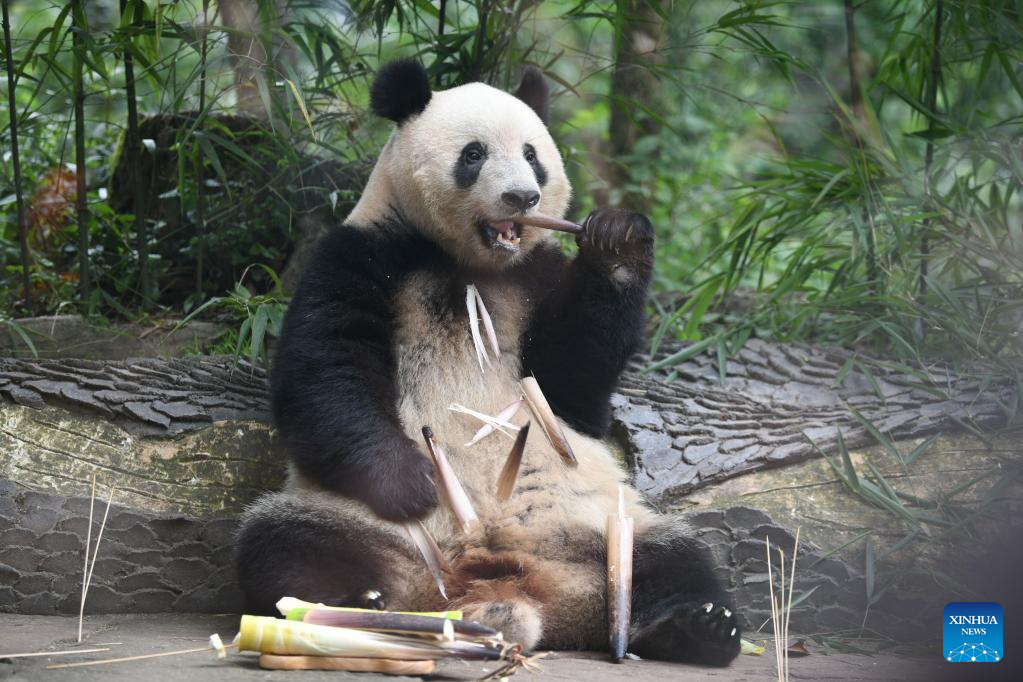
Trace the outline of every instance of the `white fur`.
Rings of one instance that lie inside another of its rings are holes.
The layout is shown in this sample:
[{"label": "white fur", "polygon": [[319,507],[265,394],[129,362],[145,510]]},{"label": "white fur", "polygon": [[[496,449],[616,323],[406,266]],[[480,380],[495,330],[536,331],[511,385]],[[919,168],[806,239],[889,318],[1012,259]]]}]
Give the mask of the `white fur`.
[{"label": "white fur", "polygon": [[[501,201],[501,193],[513,189],[536,189],[542,194],[535,211],[549,215],[562,217],[572,194],[560,154],[545,125],[531,108],[515,96],[481,83],[473,83],[434,93],[426,109],[399,125],[382,151],[363,196],[345,222],[363,228],[394,215],[394,208],[408,221],[417,226],[463,264],[503,267],[520,258],[545,237],[545,229],[522,227],[519,254],[486,247],[477,234],[476,220],[498,220],[512,213]],[[464,147],[475,140],[485,144],[488,155],[477,181],[469,189],[458,188],[453,179],[454,168]],[[539,187],[532,169],[522,154],[525,144],[532,144],[548,178],[544,188]]]}]

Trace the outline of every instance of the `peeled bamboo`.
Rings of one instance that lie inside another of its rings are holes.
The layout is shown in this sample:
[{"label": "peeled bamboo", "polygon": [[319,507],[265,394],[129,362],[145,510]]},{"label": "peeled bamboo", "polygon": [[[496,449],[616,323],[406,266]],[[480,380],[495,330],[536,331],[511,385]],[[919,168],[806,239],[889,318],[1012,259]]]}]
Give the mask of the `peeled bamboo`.
[{"label": "peeled bamboo", "polygon": [[576,223],[556,217],[539,214],[533,214],[529,215],[518,215],[507,218],[517,223],[530,225],[547,229],[572,233],[579,233],[583,231],[583,227]]},{"label": "peeled bamboo", "polygon": [[619,501],[617,513],[608,515],[607,526],[607,566],[609,645],[612,662],[619,663],[624,659],[628,645],[628,635],[631,618],[633,539],[633,518],[625,516],[623,489],[619,488]]},{"label": "peeled bamboo", "polygon": [[520,430],[499,477],[496,497],[503,502],[509,499],[513,491],[521,463],[531,422],[527,422]]},{"label": "peeled bamboo", "polygon": [[454,657],[477,660],[497,660],[502,658],[506,649],[491,642],[429,640],[339,627],[333,627],[262,616],[242,615],[238,643],[239,651],[255,651],[265,654],[370,658],[404,661],[431,660]]},{"label": "peeled bamboo", "polygon": [[522,379],[520,383],[527,404],[542,428],[552,446],[566,464],[570,466],[577,466],[578,462],[571,447],[554,414],[534,377],[529,376]]},{"label": "peeled bamboo", "polygon": [[455,639],[475,638],[479,637],[496,638],[499,633],[490,627],[471,621],[445,619],[428,616],[382,611],[345,611],[323,608],[314,608],[307,611],[302,620],[312,624],[400,634],[445,636],[447,627],[451,629]]},{"label": "peeled bamboo", "polygon": [[462,527],[464,532],[469,532],[478,521],[478,517],[468,497],[457,478],[443,450],[434,440],[432,429],[424,425],[422,432],[435,466],[443,494],[452,512]]}]

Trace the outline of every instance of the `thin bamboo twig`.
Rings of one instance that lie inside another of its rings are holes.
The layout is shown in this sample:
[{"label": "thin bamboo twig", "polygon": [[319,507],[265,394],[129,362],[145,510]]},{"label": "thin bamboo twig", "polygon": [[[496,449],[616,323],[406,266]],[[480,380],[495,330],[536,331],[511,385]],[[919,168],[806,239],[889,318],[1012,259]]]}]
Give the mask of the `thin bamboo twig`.
[{"label": "thin bamboo twig", "polygon": [[[500,431],[513,438],[510,432],[518,432],[519,427],[509,421],[510,417],[516,412],[522,400],[513,403],[503,409],[498,415],[492,416],[472,409],[458,403],[451,403],[447,408],[451,411],[457,412],[471,416],[483,422],[485,426],[480,429],[477,434],[481,433],[484,428],[491,427],[480,438],[484,437],[495,429]],[[476,436],[473,440],[466,445],[474,444]],[[510,410],[509,416],[503,416]]]},{"label": "thin bamboo twig", "polygon": [[768,535],[766,539],[767,557],[767,565],[769,580],[769,588],[771,603],[771,619],[774,637],[774,644],[777,674],[778,673],[778,682],[784,682],[781,677],[782,666],[778,635],[779,631],[778,617],[778,608],[774,594],[773,571],[772,573],[770,540]]},{"label": "thin bamboo twig", "polygon": [[[149,659],[179,655],[210,651],[211,647],[208,645],[203,647],[165,652],[101,660],[52,665],[46,667],[47,670],[92,666]],[[238,644],[231,643],[224,645],[225,648],[234,648]]]},{"label": "thin bamboo twig", "polygon": [[[504,408],[493,417],[472,411],[467,408],[455,410],[476,416],[486,423],[476,432],[471,440],[464,445],[467,447],[472,446],[496,430],[500,430],[510,436],[501,426],[500,422],[506,423],[509,429],[519,430],[510,421],[520,408],[523,402],[521,398],[514,401]],[[455,409],[456,405],[452,404],[448,409]],[[487,420],[482,418],[487,416]],[[456,406],[460,408],[463,406]]]},{"label": "thin bamboo twig", "polygon": [[21,255],[23,297],[27,308],[32,309],[32,295],[30,274],[31,254],[28,245],[28,226],[25,218],[23,189],[19,151],[18,126],[18,119],[16,101],[16,88],[17,84],[13,59],[9,12],[9,0],[2,0],[2,23],[4,39],[4,48],[7,77],[12,161],[14,178],[16,206],[16,216],[18,227],[19,244]]},{"label": "thin bamboo twig", "polygon": [[20,658],[58,656],[78,654],[97,653],[111,651],[111,647],[103,647],[101,648],[77,649],[43,652],[20,653],[6,654],[0,653],[0,660]]},{"label": "thin bamboo twig", "polygon": [[80,604],[78,635],[77,642],[81,643],[82,639],[84,612],[84,608],[88,583],[89,563],[89,552],[91,545],[91,534],[93,522],[96,482],[96,475],[94,472],[91,477],[92,484],[91,489],[91,494],[86,546],[84,551],[82,585],[82,590]]},{"label": "thin bamboo twig", "polygon": [[[788,602],[785,611],[785,617],[784,628],[786,644],[788,639],[789,626],[792,604],[795,568],[800,538],[801,527],[797,527],[791,563],[791,574],[789,584]],[[788,645],[785,648],[785,680],[787,681],[789,677],[788,656]]]},{"label": "thin bamboo twig", "polygon": [[83,590],[80,618],[80,627],[84,614],[84,605],[87,598],[87,593],[91,584],[92,577],[97,559],[101,541],[116,488],[111,487],[106,507],[93,552],[92,560],[88,567],[88,572]]}]

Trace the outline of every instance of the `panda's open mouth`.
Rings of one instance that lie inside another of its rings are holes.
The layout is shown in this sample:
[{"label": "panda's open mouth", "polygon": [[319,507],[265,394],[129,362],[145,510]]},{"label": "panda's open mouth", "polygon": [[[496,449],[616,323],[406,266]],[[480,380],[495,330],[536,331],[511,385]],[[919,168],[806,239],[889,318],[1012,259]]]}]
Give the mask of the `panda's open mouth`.
[{"label": "panda's open mouth", "polygon": [[520,247],[520,225],[510,220],[494,221],[490,222],[481,220],[478,224],[479,230],[486,245],[493,248],[501,248],[513,253],[518,251]]}]

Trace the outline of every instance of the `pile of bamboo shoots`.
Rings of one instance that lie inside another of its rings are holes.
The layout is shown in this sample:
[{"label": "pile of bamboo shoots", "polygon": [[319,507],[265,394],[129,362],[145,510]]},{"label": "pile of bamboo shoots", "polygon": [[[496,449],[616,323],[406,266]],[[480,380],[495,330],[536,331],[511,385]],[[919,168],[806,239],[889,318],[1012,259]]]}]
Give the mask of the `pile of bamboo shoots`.
[{"label": "pile of bamboo shoots", "polygon": [[520,646],[503,641],[501,633],[478,623],[463,620],[461,611],[406,613],[323,606],[285,596],[276,606],[284,618],[243,615],[235,643],[240,651],[259,652],[261,666],[270,669],[319,669],[380,672],[395,674],[420,675],[433,673],[438,660],[448,658],[515,664],[520,656]]}]

